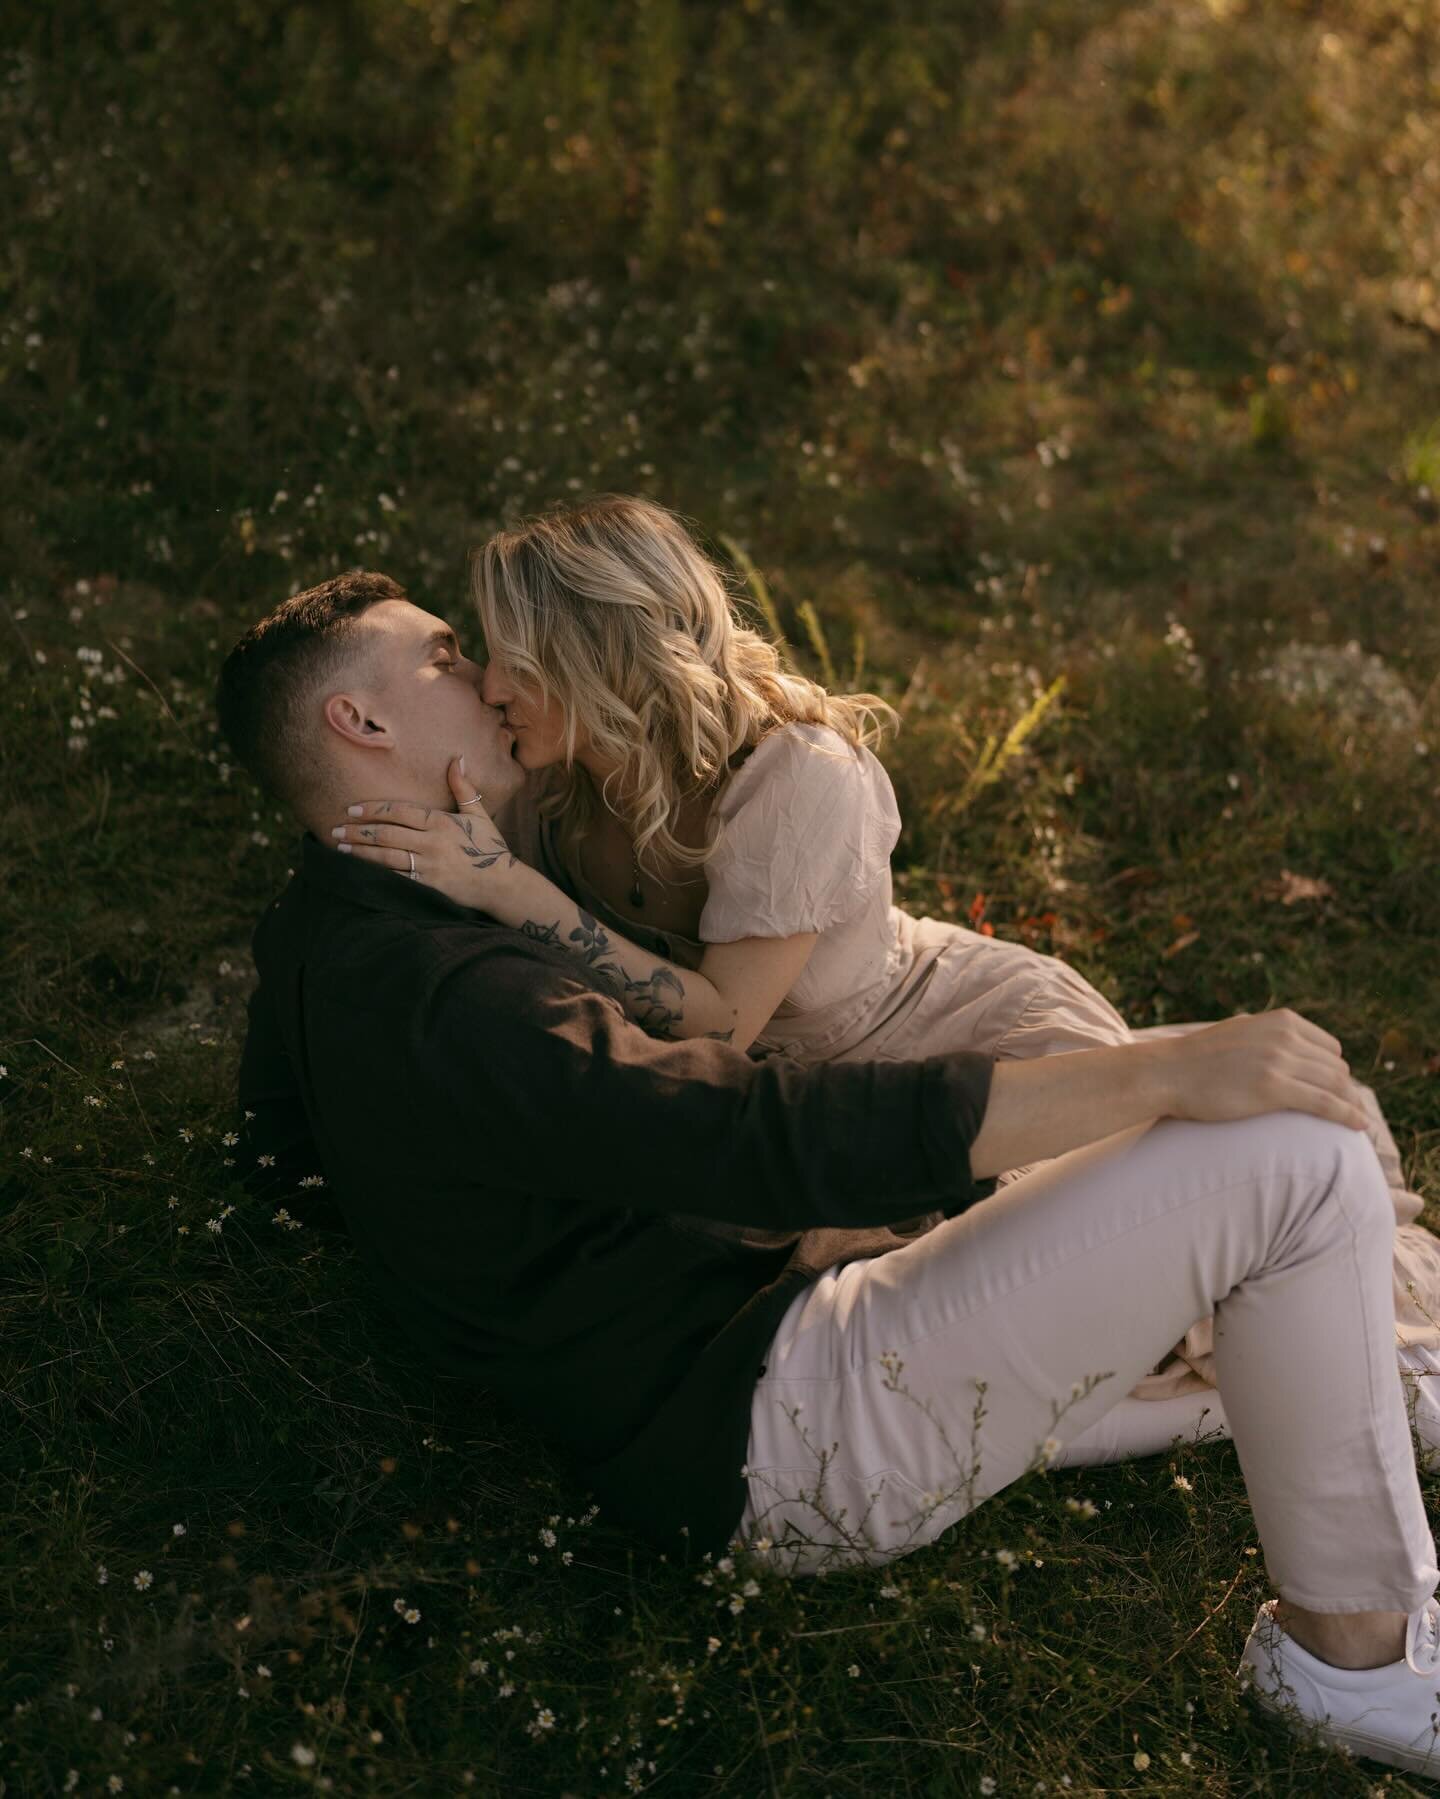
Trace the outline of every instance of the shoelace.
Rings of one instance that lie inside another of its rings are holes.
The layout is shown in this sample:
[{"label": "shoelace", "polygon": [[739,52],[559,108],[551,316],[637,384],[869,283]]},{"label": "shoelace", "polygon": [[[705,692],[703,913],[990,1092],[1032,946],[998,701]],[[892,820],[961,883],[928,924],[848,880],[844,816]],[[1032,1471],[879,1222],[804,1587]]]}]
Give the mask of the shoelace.
[{"label": "shoelace", "polygon": [[1440,1602],[1432,1596],[1411,1616],[1407,1633],[1406,1662],[1418,1674],[1434,1674],[1440,1667]]}]

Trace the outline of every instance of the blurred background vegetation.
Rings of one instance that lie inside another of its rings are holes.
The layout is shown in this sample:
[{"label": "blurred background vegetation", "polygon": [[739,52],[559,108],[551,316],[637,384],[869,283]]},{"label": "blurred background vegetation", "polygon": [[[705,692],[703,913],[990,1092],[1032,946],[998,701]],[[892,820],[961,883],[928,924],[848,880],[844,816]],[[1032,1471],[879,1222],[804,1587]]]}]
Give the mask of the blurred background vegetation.
[{"label": "blurred background vegetation", "polygon": [[977,0],[955,8],[833,0],[230,0],[61,0],[0,15],[0,517],[0,780],[0,1229],[4,1229],[5,1619],[0,1628],[0,1772],[17,1792],[667,1792],[1367,1792],[1380,1775],[1304,1748],[1238,1710],[1226,1679],[1266,1582],[1230,1446],[1027,1480],[886,1573],[749,1588],[731,1571],[659,1564],[604,1518],[488,1396],[430,1376],[396,1337],[316,1192],[267,1217],[246,1205],[226,1142],[253,920],[284,880],[294,842],[217,740],[209,692],[224,649],[275,600],[346,565],[384,568],[481,648],[464,593],[466,551],[551,498],[626,490],[669,504],[764,597],[806,667],[886,692],[905,720],[886,756],[902,800],[896,900],[1065,955],[1139,1024],[1290,1004],[1335,1032],[1386,1108],[1416,1190],[1440,1200],[1440,822],[1440,42],[1432,0]]}]

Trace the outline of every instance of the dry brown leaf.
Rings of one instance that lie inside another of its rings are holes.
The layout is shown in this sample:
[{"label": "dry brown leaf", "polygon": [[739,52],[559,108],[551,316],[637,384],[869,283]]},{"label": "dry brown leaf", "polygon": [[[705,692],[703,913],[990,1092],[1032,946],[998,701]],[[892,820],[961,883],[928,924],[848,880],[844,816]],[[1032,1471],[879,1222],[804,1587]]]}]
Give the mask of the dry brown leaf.
[{"label": "dry brown leaf", "polygon": [[1322,878],[1310,877],[1282,868],[1279,878],[1265,883],[1261,890],[1264,897],[1275,899],[1288,906],[1307,899],[1321,899],[1334,897],[1334,891],[1330,884]]},{"label": "dry brown leaf", "polygon": [[1383,1033],[1377,1050],[1382,1061],[1392,1061],[1403,1067],[1423,1067],[1425,1063],[1424,1052],[1403,1027],[1394,1026],[1389,1028]]}]

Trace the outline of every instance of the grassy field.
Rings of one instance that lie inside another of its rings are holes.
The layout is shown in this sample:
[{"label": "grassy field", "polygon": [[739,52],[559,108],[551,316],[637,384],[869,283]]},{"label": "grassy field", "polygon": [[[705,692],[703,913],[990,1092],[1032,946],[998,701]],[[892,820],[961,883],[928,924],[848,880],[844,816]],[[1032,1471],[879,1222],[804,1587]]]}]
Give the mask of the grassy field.
[{"label": "grassy field", "polygon": [[[0,1771],[6,1793],[723,1794],[1362,1794],[1427,1788],[1311,1749],[1253,1717],[1228,1678],[1267,1580],[1230,1444],[1098,1470],[1032,1475],[891,1569],[788,1584],[655,1559],[482,1393],[429,1373],[392,1328],[318,1190],[274,1210],[247,1203],[227,1141],[252,924],[293,861],[293,840],[218,743],[208,697],[223,650],[276,599],[349,564],[386,569],[479,648],[463,590],[466,550],[554,496],[646,492],[753,561],[806,668],[855,674],[899,704],[897,900],[1065,955],[1138,1025],[1290,1004],[1336,1033],[1390,1117],[1413,1186],[1440,1207],[1440,286],[1440,45],[1429,0],[976,0],[967,5],[559,0],[57,0],[0,16],[0,106],[11,177],[0,189],[0,468],[4,491],[0,1050],[3,1443]],[[1014,756],[985,755],[1062,674],[1065,684]]]}]

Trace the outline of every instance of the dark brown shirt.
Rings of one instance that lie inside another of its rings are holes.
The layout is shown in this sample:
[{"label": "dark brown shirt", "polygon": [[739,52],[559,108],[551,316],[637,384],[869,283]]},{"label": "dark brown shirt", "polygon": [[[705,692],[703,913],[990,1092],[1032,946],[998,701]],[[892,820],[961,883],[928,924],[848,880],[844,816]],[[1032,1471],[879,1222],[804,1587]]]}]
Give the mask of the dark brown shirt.
[{"label": "dark brown shirt", "polygon": [[886,1221],[951,1217],[994,1190],[995,1180],[972,1181],[967,1154],[988,1104],[993,1058],[962,1051],[911,1063],[798,1064],[777,1056],[759,1061],[717,1040],[660,1041],[645,1034],[577,959],[393,872],[343,856],[306,834],[294,878],[257,924],[252,946],[258,974],[239,1077],[243,1168],[257,1193],[288,1193],[303,1174],[320,1173],[386,1304],[435,1365],[479,1381],[567,1455],[604,1510],[668,1551],[723,1554],[743,1514],[751,1400],[774,1333],[790,1302],[826,1267],[903,1246]]}]

